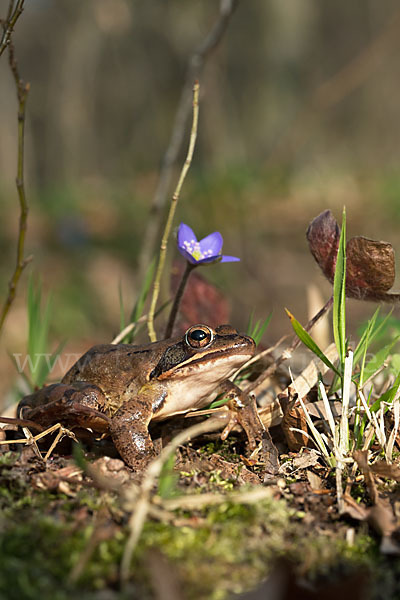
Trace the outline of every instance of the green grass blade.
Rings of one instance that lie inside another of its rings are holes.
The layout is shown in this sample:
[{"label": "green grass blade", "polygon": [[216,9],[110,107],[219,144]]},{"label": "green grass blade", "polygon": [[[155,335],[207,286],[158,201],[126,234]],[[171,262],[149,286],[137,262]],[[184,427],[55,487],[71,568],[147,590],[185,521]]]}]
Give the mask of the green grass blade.
[{"label": "green grass blade", "polygon": [[293,328],[296,334],[299,338],[314,354],[340,377],[341,375],[337,368],[330,361],[304,328],[286,308],[285,310],[290,319]]},{"label": "green grass blade", "polygon": [[253,309],[250,314],[246,330],[247,336],[248,334],[251,338],[254,332],[254,328],[253,324],[254,318],[254,309]]},{"label": "green grass blade", "polygon": [[381,331],[385,328],[391,316],[393,308],[377,326],[376,323],[380,310],[379,306],[370,320],[369,320],[366,328],[356,349],[355,354],[357,361],[361,360],[359,379],[359,386],[362,387],[363,383],[366,379],[365,374],[365,370],[366,356],[368,348]]},{"label": "green grass blade", "polygon": [[[26,374],[25,372],[21,371],[21,366],[15,357],[15,355],[9,353],[9,356],[14,366],[16,371],[21,378],[22,378],[30,392],[34,392],[34,387],[30,379]],[[26,393],[22,392],[21,391],[20,398],[22,398],[25,394]],[[19,394],[19,391],[16,393]]]},{"label": "green grass blade", "polygon": [[365,354],[371,339],[371,335],[373,330],[375,326],[376,320],[380,311],[380,307],[378,307],[373,315],[370,320],[369,320],[357,346],[354,351],[354,365],[356,365]]},{"label": "green grass blade", "polygon": [[35,289],[32,273],[29,279],[27,301],[28,323],[28,338],[27,347],[29,356],[33,357],[36,350],[36,344],[38,333],[40,326],[40,317],[39,310],[41,298],[40,282]]},{"label": "green grass blade", "polygon": [[45,382],[53,366],[57,356],[52,355],[48,352],[49,342],[49,336],[52,307],[52,296],[49,295],[42,309],[42,285],[40,279],[35,283],[32,275],[29,280],[27,296],[28,332],[26,369],[31,387],[42,386]]},{"label": "green grass blade", "polygon": [[[378,307],[370,321],[368,323],[367,327],[364,331],[360,341],[355,351],[354,355],[357,359],[357,363],[364,352],[363,344],[364,346],[366,335],[369,335],[369,346],[373,342],[376,337],[390,324],[391,316],[393,311],[393,307],[390,311],[377,325],[376,322],[379,315],[380,307]],[[371,328],[369,326],[372,321]]]},{"label": "green grass blade", "polygon": [[41,387],[45,383],[54,367],[57,360],[64,348],[66,343],[66,339],[58,345],[56,349],[48,359],[48,360],[44,361],[44,367],[40,373],[41,377],[41,381],[36,384]]},{"label": "green grass blade", "polygon": [[366,360],[367,351],[371,341],[372,332],[375,325],[376,319],[379,312],[379,306],[367,326],[365,339],[360,347],[362,348],[362,356],[360,369],[359,380],[359,386],[362,387],[364,382],[364,376]]},{"label": "green grass blade", "polygon": [[153,258],[146,272],[142,287],[140,289],[138,298],[133,308],[130,318],[130,322],[135,322],[139,319],[143,312],[144,305],[151,287],[152,282],[156,264],[156,260],[157,259]]},{"label": "green grass blade", "polygon": [[377,351],[373,357],[365,366],[363,376],[364,374],[364,382],[371,377],[380,369],[383,364],[387,359],[393,347],[398,341],[400,338],[400,336],[398,336],[389,344]]},{"label": "green grass blade", "polygon": [[[157,259],[153,258],[146,272],[144,280],[141,288],[140,288],[138,297],[134,306],[131,313],[129,323],[135,323],[142,316],[145,303],[152,285],[156,264],[156,260]],[[138,333],[138,328],[135,327],[124,339],[123,342],[132,343],[136,334]]]},{"label": "green grass blade", "polygon": [[253,338],[257,346],[259,344],[269,324],[272,317],[272,310],[271,312],[264,321],[262,324],[260,319],[252,327],[253,316],[253,312],[250,317],[249,324],[247,331],[249,336]]},{"label": "green grass blade", "polygon": [[346,212],[343,208],[342,226],[336,263],[333,290],[333,328],[334,338],[340,359],[342,370],[343,371],[344,362],[346,354],[345,310],[345,292],[346,270]]},{"label": "green grass blade", "polygon": [[[38,356],[37,369],[34,377],[35,385],[42,386],[45,381],[47,376],[50,371],[49,362],[50,356],[47,354],[51,312],[52,310],[52,298],[50,295],[46,302],[40,322],[39,321],[40,326],[37,337],[37,354]],[[39,306],[39,312],[40,310],[40,304]]]},{"label": "green grass blade", "polygon": [[379,409],[382,402],[384,402],[388,404],[392,403],[397,393],[400,386],[400,372],[396,378],[394,383],[392,387],[388,390],[378,399],[374,402],[370,408],[371,412],[377,412]]},{"label": "green grass blade", "polygon": [[229,400],[229,396],[221,394],[217,397],[217,399],[212,402],[209,406],[210,410],[211,409],[217,408],[226,404]]},{"label": "green grass blade", "polygon": [[158,487],[158,493],[161,498],[166,499],[174,497],[178,495],[178,490],[177,485],[179,478],[177,473],[174,468],[176,460],[175,458],[175,454],[172,454],[167,460],[164,464],[159,478]]}]

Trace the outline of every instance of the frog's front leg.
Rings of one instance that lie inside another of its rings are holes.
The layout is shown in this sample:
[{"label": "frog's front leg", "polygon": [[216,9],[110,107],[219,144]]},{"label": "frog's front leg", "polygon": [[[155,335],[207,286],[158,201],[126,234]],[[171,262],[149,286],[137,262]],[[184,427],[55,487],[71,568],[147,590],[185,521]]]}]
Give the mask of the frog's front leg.
[{"label": "frog's front leg", "polygon": [[274,475],[279,471],[279,463],[278,452],[273,442],[270,434],[261,421],[258,412],[255,397],[242,391],[239,387],[228,380],[221,384],[219,389],[224,396],[229,398],[228,404],[229,410],[229,421],[221,436],[222,440],[226,438],[237,423],[243,428],[248,439],[250,451],[254,451],[261,442],[263,452],[267,472]]},{"label": "frog's front leg", "polygon": [[114,444],[124,461],[136,472],[143,471],[151,460],[157,455],[152,441],[148,431],[148,427],[153,414],[152,403],[144,396],[137,396],[125,402],[114,415],[110,427],[110,432]]},{"label": "frog's front leg", "polygon": [[218,391],[225,397],[229,399],[227,405],[229,409],[229,421],[222,434],[222,439],[226,439],[233,428],[238,424],[242,427],[245,432],[248,439],[250,451],[254,450],[264,437],[265,432],[265,428],[260,419],[258,414],[255,400],[253,396],[243,392],[240,388],[230,381],[226,380],[219,386]]}]

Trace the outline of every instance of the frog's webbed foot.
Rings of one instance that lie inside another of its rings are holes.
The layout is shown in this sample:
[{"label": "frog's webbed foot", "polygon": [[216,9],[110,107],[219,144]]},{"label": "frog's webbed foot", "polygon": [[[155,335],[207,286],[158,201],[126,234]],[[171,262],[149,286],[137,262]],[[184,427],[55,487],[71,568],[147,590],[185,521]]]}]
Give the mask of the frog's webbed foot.
[{"label": "frog's webbed foot", "polygon": [[261,421],[258,412],[255,397],[243,391],[230,381],[226,381],[219,388],[225,397],[229,398],[227,405],[229,409],[229,420],[221,435],[221,439],[226,439],[235,426],[238,424],[243,428],[248,439],[249,448],[251,452],[255,451],[257,448],[261,448],[264,460],[267,465],[268,472],[276,474],[279,468],[278,452],[273,442],[270,434]]},{"label": "frog's webbed foot", "polygon": [[150,436],[148,432],[148,428],[152,415],[152,407],[148,402],[135,398],[130,401],[125,402],[121,408],[114,414],[110,427],[110,432],[114,444],[125,463],[136,472],[140,472],[144,470],[148,464],[157,454]]}]

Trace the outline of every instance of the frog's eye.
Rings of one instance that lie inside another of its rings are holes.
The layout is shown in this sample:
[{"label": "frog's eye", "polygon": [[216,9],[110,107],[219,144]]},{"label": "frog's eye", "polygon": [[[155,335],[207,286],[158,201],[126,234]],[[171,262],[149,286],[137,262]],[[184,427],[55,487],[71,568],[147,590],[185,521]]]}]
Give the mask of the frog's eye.
[{"label": "frog's eye", "polygon": [[188,329],[185,335],[185,340],[188,345],[193,348],[203,348],[209,345],[213,340],[214,336],[213,331],[209,328],[203,325],[196,325]]}]

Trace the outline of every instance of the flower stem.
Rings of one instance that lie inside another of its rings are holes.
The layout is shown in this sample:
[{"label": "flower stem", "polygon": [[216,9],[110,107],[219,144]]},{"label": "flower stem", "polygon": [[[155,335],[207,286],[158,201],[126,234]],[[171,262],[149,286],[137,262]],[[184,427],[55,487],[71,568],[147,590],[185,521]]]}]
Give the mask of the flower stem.
[{"label": "flower stem", "polygon": [[186,263],[186,267],[184,271],[178,288],[176,292],[175,297],[169,316],[164,338],[166,339],[171,337],[174,325],[183,295],[187,282],[191,273],[196,267],[197,265],[191,263],[187,261]]}]

